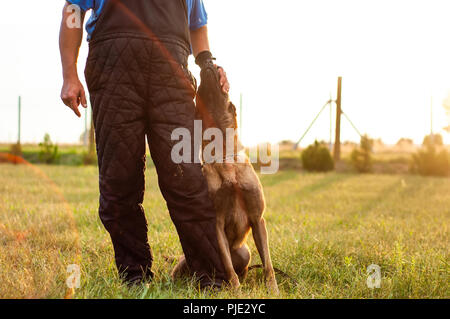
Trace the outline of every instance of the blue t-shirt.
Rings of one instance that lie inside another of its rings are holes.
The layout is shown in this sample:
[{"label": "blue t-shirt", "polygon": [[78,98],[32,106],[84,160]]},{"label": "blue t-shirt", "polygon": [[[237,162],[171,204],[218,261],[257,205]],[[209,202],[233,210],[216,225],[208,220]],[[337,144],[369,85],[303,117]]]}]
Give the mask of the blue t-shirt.
[{"label": "blue t-shirt", "polygon": [[[90,18],[86,24],[86,30],[88,34],[87,40],[89,41],[94,30],[98,19],[107,0],[66,0],[71,3],[78,5],[85,12],[92,8],[93,12]],[[207,14],[202,0],[186,0],[188,11],[188,21],[190,30],[195,30],[206,25],[207,23]]]}]

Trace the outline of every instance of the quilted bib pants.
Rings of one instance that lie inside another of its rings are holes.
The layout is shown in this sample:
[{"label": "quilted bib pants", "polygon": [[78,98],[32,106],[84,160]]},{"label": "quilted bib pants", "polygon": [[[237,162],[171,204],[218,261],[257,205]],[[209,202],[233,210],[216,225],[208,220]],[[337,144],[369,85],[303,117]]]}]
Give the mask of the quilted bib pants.
[{"label": "quilted bib pants", "polygon": [[174,164],[171,158],[172,146],[179,142],[170,140],[172,131],[177,128],[188,128],[193,138],[196,85],[195,80],[187,68],[187,59],[190,52],[190,44],[186,5],[185,0],[109,0],[102,11],[91,40],[85,74],[92,106],[98,158],[100,198],[99,215],[112,240],[117,268],[126,281],[131,282],[152,277],[152,255],[147,237],[148,227],[143,208],[146,137],[157,172],[159,186],[167,204],[171,219],[176,227],[189,269],[196,275],[202,285],[220,285],[225,278],[224,269],[219,253],[215,227],[216,223],[214,206],[208,195],[206,180],[202,173],[200,164],[190,163]]}]

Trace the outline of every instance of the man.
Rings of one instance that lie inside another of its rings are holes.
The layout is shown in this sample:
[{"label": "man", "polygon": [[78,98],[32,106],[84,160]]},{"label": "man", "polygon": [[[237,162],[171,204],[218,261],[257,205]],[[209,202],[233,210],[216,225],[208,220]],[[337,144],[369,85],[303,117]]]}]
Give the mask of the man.
[{"label": "man", "polygon": [[[87,10],[92,9],[93,13],[86,26],[89,44],[89,56],[86,64],[85,75],[92,105],[99,167],[100,206],[99,215],[112,240],[118,271],[127,283],[131,284],[143,282],[154,277],[151,268],[153,259],[147,237],[147,223],[143,209],[145,157],[147,136],[152,158],[158,174],[159,185],[168,207],[170,216],[176,227],[190,271],[196,275],[202,287],[219,286],[226,279],[223,265],[219,255],[215,225],[215,211],[208,195],[206,182],[199,164],[195,164],[192,155],[192,164],[187,163],[175,164],[171,159],[171,148],[177,141],[171,141],[171,132],[180,127],[188,128],[193,136],[195,109],[194,100],[196,89],[195,80],[187,68],[187,59],[192,49],[199,65],[212,58],[209,48],[206,13],[201,0],[70,0],[65,3],[60,34],[60,45],[64,82],[61,95],[63,101],[80,118],[79,105],[87,106],[84,89],[78,78],[76,65],[83,32],[81,28],[71,28],[67,21],[73,17],[69,4],[75,4],[81,8],[81,23]],[[225,73],[220,68],[220,81],[224,92],[228,92],[229,86]]]}]

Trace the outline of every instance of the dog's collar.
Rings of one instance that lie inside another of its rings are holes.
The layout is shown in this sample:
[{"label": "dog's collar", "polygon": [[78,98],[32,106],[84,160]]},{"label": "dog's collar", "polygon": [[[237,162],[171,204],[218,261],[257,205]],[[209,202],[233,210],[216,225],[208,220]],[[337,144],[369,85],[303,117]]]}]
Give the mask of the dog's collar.
[{"label": "dog's collar", "polygon": [[244,150],[243,150],[236,153],[230,154],[223,156],[217,157],[219,156],[213,156],[209,154],[203,154],[202,152],[203,162],[204,164],[223,163],[245,163],[246,157]]}]

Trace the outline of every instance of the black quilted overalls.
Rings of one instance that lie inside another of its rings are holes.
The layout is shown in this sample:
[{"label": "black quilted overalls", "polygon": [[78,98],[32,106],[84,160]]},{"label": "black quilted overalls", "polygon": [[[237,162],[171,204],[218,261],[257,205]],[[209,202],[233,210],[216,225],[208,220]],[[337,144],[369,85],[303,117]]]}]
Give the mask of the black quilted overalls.
[{"label": "black quilted overalls", "polygon": [[221,283],[225,278],[223,265],[219,256],[215,225],[215,211],[208,195],[206,181],[202,174],[200,164],[174,164],[171,159],[171,148],[177,141],[171,141],[171,132],[178,127],[188,128],[193,136],[195,110],[194,99],[196,88],[195,80],[187,69],[187,59],[190,52],[190,42],[186,4],[184,0],[108,0],[105,5],[91,39],[85,74],[92,104],[99,166],[100,207],[99,212],[101,220],[111,236],[114,248],[116,263],[120,274],[129,282],[139,281],[153,276],[151,270],[152,256],[147,237],[147,224],[142,205],[145,185],[144,180],[146,141],[147,136],[152,158],[156,167],[159,185],[178,233],[190,270],[197,275],[202,286]]}]

